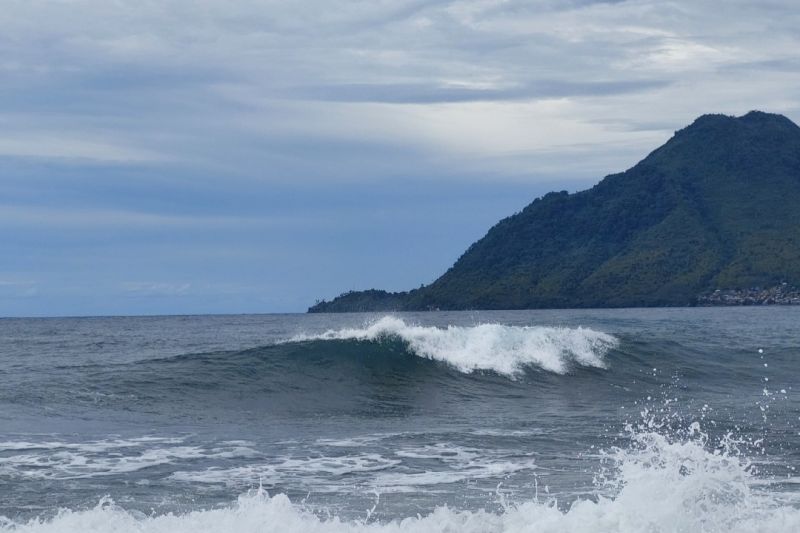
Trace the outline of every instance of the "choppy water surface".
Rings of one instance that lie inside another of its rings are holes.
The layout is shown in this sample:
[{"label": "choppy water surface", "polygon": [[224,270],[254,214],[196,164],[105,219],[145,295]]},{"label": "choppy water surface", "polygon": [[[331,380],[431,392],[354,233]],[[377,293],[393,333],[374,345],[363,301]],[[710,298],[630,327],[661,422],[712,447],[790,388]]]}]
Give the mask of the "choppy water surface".
[{"label": "choppy water surface", "polygon": [[483,312],[376,315],[290,315],[0,320],[0,531],[447,531],[800,532],[800,308],[721,309]]}]

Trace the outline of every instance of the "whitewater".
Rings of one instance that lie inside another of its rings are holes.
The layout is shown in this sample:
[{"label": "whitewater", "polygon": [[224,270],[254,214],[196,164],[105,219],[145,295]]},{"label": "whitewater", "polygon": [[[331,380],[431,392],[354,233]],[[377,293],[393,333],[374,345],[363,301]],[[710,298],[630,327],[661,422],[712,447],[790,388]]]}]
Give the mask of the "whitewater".
[{"label": "whitewater", "polygon": [[737,309],[545,311],[376,315],[274,315],[185,317],[0,320],[0,531],[29,532],[506,532],[732,532],[800,532],[800,433],[798,309]]},{"label": "whitewater", "polygon": [[317,340],[348,340],[379,341],[389,339],[398,339],[407,344],[410,350],[416,355],[445,363],[463,372],[469,373],[478,370],[488,370],[510,376],[518,375],[526,367],[539,367],[545,370],[562,374],[568,370],[570,363],[603,368],[603,355],[617,344],[617,340],[611,335],[585,328],[522,327],[497,324],[481,324],[465,327],[449,325],[445,328],[410,325],[400,318],[385,316],[360,328],[346,328],[326,331],[315,335],[300,334],[292,337],[288,342],[297,342]]},{"label": "whitewater", "polygon": [[555,499],[534,500],[515,505],[504,504],[503,512],[468,511],[439,507],[426,516],[417,515],[385,522],[371,521],[368,509],[363,519],[346,521],[334,516],[325,517],[292,502],[283,493],[271,496],[261,488],[239,496],[235,504],[223,509],[195,511],[180,515],[170,513],[158,516],[127,512],[107,497],[92,509],[77,512],[66,509],[50,520],[33,520],[26,523],[0,522],[1,531],[45,532],[83,531],[88,532],[230,532],[407,532],[411,533],[482,532],[508,533],[521,532],[561,533],[604,532],[782,532],[797,531],[800,527],[800,509],[771,500],[768,494],[755,492],[751,486],[752,476],[742,458],[731,455],[729,451],[708,451],[702,439],[674,442],[659,433],[637,433],[631,437],[642,447],[635,451],[615,450],[613,459],[617,475],[612,482],[621,489],[613,495],[574,501],[566,511],[560,510]]}]

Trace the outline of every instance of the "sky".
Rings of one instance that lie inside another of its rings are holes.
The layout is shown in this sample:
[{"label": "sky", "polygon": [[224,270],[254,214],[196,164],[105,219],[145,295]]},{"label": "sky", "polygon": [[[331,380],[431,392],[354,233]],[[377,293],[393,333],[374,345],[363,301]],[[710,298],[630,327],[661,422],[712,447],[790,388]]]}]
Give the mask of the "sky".
[{"label": "sky", "polygon": [[703,113],[742,114],[752,109],[781,113],[800,123],[800,11],[795,0],[740,1],[434,0],[2,0],[0,26],[0,316],[33,316],[301,312],[316,301],[353,289],[405,290],[433,281],[494,224],[548,191],[586,189],[608,174],[627,169]]}]

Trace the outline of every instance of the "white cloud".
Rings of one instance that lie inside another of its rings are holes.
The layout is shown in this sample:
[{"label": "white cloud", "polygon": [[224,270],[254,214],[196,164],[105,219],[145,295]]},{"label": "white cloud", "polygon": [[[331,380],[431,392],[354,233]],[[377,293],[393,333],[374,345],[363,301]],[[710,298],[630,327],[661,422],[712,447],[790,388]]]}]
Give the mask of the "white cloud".
[{"label": "white cloud", "polygon": [[77,138],[75,133],[58,136],[54,133],[43,133],[31,135],[20,135],[16,132],[12,132],[13,136],[4,137],[0,133],[0,156],[56,158],[56,159],[85,160],[101,162],[134,163],[151,163],[166,160],[166,154],[160,154],[151,150],[111,143],[102,140]]},{"label": "white cloud", "polygon": [[138,296],[167,296],[171,297],[185,295],[189,292],[192,287],[191,283],[183,282],[176,283],[172,282],[128,281],[121,284],[122,289],[127,293]]},{"label": "white cloud", "polygon": [[4,205],[0,204],[0,223],[9,228],[14,227],[65,229],[90,229],[94,230],[145,229],[161,230],[200,229],[223,229],[252,228],[275,229],[283,227],[301,228],[305,225],[318,223],[318,218],[298,213],[286,215],[266,214],[262,216],[165,214],[164,213],[90,207],[73,207],[65,208],[36,206]]}]

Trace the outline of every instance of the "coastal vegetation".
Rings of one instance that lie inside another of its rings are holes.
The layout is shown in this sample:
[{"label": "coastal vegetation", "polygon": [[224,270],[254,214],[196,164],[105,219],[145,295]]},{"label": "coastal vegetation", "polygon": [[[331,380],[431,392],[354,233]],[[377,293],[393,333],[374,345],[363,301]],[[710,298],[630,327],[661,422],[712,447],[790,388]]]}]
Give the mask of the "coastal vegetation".
[{"label": "coastal vegetation", "polygon": [[351,292],[309,308],[309,312],[451,309],[506,309],[588,307],[678,306],[714,303],[706,298],[715,291],[742,291],[755,287],[800,286],[800,128],[784,116],[753,111],[743,116],[705,115],[676,133],[669,141],[626,172],[607,176],[591,189],[570,194],[565,191],[549,193],[492,227],[484,237],[471,245],[447,272],[429,285],[406,292],[392,293],[376,290]]}]

